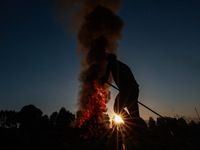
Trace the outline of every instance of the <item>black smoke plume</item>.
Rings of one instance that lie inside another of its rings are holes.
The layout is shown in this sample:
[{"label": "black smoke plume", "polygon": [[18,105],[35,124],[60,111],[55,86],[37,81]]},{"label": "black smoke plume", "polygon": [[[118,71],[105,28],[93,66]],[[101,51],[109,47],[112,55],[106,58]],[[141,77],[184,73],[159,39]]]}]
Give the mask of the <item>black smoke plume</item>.
[{"label": "black smoke plume", "polygon": [[[118,42],[122,37],[121,32],[124,24],[121,18],[117,16],[117,12],[121,9],[121,0],[57,0],[55,4],[59,16],[63,18],[69,12],[70,8],[73,8],[74,15],[73,20],[73,25],[76,29],[78,41],[78,49],[82,56],[81,64],[82,68],[82,72],[80,74],[79,79],[81,83],[80,88],[78,103],[78,107],[80,111],[84,112],[89,112],[88,107],[89,102],[96,89],[94,87],[94,81],[98,82],[100,78],[104,75],[107,63],[106,58],[108,53],[117,53],[118,49]],[[98,115],[104,113],[99,111],[97,117],[99,117]],[[96,110],[103,111],[100,109],[96,108]],[[106,87],[104,86],[104,87],[106,91]],[[94,113],[93,111],[89,113]],[[92,115],[95,116],[95,114]]]}]

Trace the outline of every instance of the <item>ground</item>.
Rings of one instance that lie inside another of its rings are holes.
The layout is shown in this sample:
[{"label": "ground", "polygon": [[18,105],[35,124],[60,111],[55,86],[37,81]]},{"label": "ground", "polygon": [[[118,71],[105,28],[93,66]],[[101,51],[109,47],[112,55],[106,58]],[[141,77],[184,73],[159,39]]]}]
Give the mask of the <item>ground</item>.
[{"label": "ground", "polygon": [[86,140],[79,129],[70,128],[62,130],[60,129],[50,129],[30,131],[17,129],[0,129],[0,144],[2,150],[15,149],[26,149],[33,150],[31,149],[60,150],[104,150],[102,149],[109,150],[133,150],[131,149],[138,150],[154,150],[158,149],[167,150],[194,150],[199,149],[200,145],[199,140],[200,142],[200,128],[179,129],[172,133],[167,129],[152,129],[148,128],[145,132],[145,134],[139,137],[132,135],[133,136],[128,136],[124,134],[120,136],[119,132],[112,132],[112,129],[108,130],[108,133],[103,136],[99,138],[87,138]]}]

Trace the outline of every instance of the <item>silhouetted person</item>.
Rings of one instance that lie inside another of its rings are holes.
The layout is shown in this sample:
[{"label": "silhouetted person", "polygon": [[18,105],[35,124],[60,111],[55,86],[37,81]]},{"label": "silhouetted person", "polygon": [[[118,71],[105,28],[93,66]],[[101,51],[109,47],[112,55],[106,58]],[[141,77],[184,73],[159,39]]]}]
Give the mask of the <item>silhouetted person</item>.
[{"label": "silhouetted person", "polygon": [[139,117],[139,109],[137,101],[138,101],[139,90],[139,86],[135,79],[133,74],[129,67],[125,64],[116,59],[116,55],[112,54],[109,54],[107,58],[108,63],[105,76],[101,79],[103,83],[107,82],[109,75],[110,71],[111,72],[116,85],[118,86],[119,90],[119,92],[115,100],[114,106],[114,110],[116,114],[128,115],[127,114],[127,113],[124,109],[126,106],[132,118]]},{"label": "silhouetted person", "polygon": [[[115,82],[119,89],[119,93],[115,99],[114,106],[114,112],[117,114],[122,116],[125,122],[128,126],[127,131],[129,130],[131,131],[130,133],[135,135],[136,134],[140,136],[142,136],[145,131],[146,130],[144,130],[147,126],[145,122],[141,117],[140,119],[138,103],[139,90],[139,86],[135,79],[133,74],[129,67],[125,64],[116,59],[116,55],[110,53],[107,57],[108,64],[107,66],[105,75],[101,78],[102,83],[104,84],[108,79],[110,73],[110,71]],[[125,109],[126,107],[129,111],[129,115]]]}]

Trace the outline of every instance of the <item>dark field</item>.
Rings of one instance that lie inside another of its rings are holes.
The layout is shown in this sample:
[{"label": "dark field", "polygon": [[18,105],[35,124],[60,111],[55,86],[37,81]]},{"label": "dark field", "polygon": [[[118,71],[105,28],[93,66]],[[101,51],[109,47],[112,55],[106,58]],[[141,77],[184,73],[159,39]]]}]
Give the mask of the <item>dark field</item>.
[{"label": "dark field", "polygon": [[[92,150],[103,150],[101,149],[110,150],[122,150],[124,149],[129,150],[133,149],[140,150],[157,150],[155,149],[162,150],[196,150],[200,149],[200,126],[195,127],[188,127],[174,130],[172,135],[168,129],[152,129],[148,128],[142,136],[127,136],[123,133],[123,137],[119,133],[115,132],[111,135],[111,130],[105,135],[95,139],[90,138],[84,139],[81,130],[73,128],[68,128],[63,130],[55,129],[48,129],[31,131],[19,129],[6,129],[0,128],[0,144],[1,150],[13,149],[34,150],[38,149],[53,150],[85,150],[83,149]],[[122,137],[125,140],[123,142]]]}]

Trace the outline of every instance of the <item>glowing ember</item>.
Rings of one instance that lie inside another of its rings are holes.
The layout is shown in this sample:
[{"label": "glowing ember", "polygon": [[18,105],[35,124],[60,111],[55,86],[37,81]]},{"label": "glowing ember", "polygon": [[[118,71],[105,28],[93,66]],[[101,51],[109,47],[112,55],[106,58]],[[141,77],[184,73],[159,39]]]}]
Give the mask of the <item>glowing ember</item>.
[{"label": "glowing ember", "polygon": [[124,122],[121,118],[120,116],[116,115],[115,118],[115,122],[118,123],[124,123]]},{"label": "glowing ember", "polygon": [[95,81],[93,83],[93,89],[94,91],[90,99],[89,98],[89,103],[86,105],[86,109],[82,111],[81,117],[77,118],[76,125],[77,127],[82,128],[80,127],[86,128],[90,131],[90,135],[88,136],[98,136],[102,131],[101,132],[102,120],[103,112],[105,112],[107,111],[106,104],[110,98],[109,95],[110,95],[110,91],[105,87]]}]

